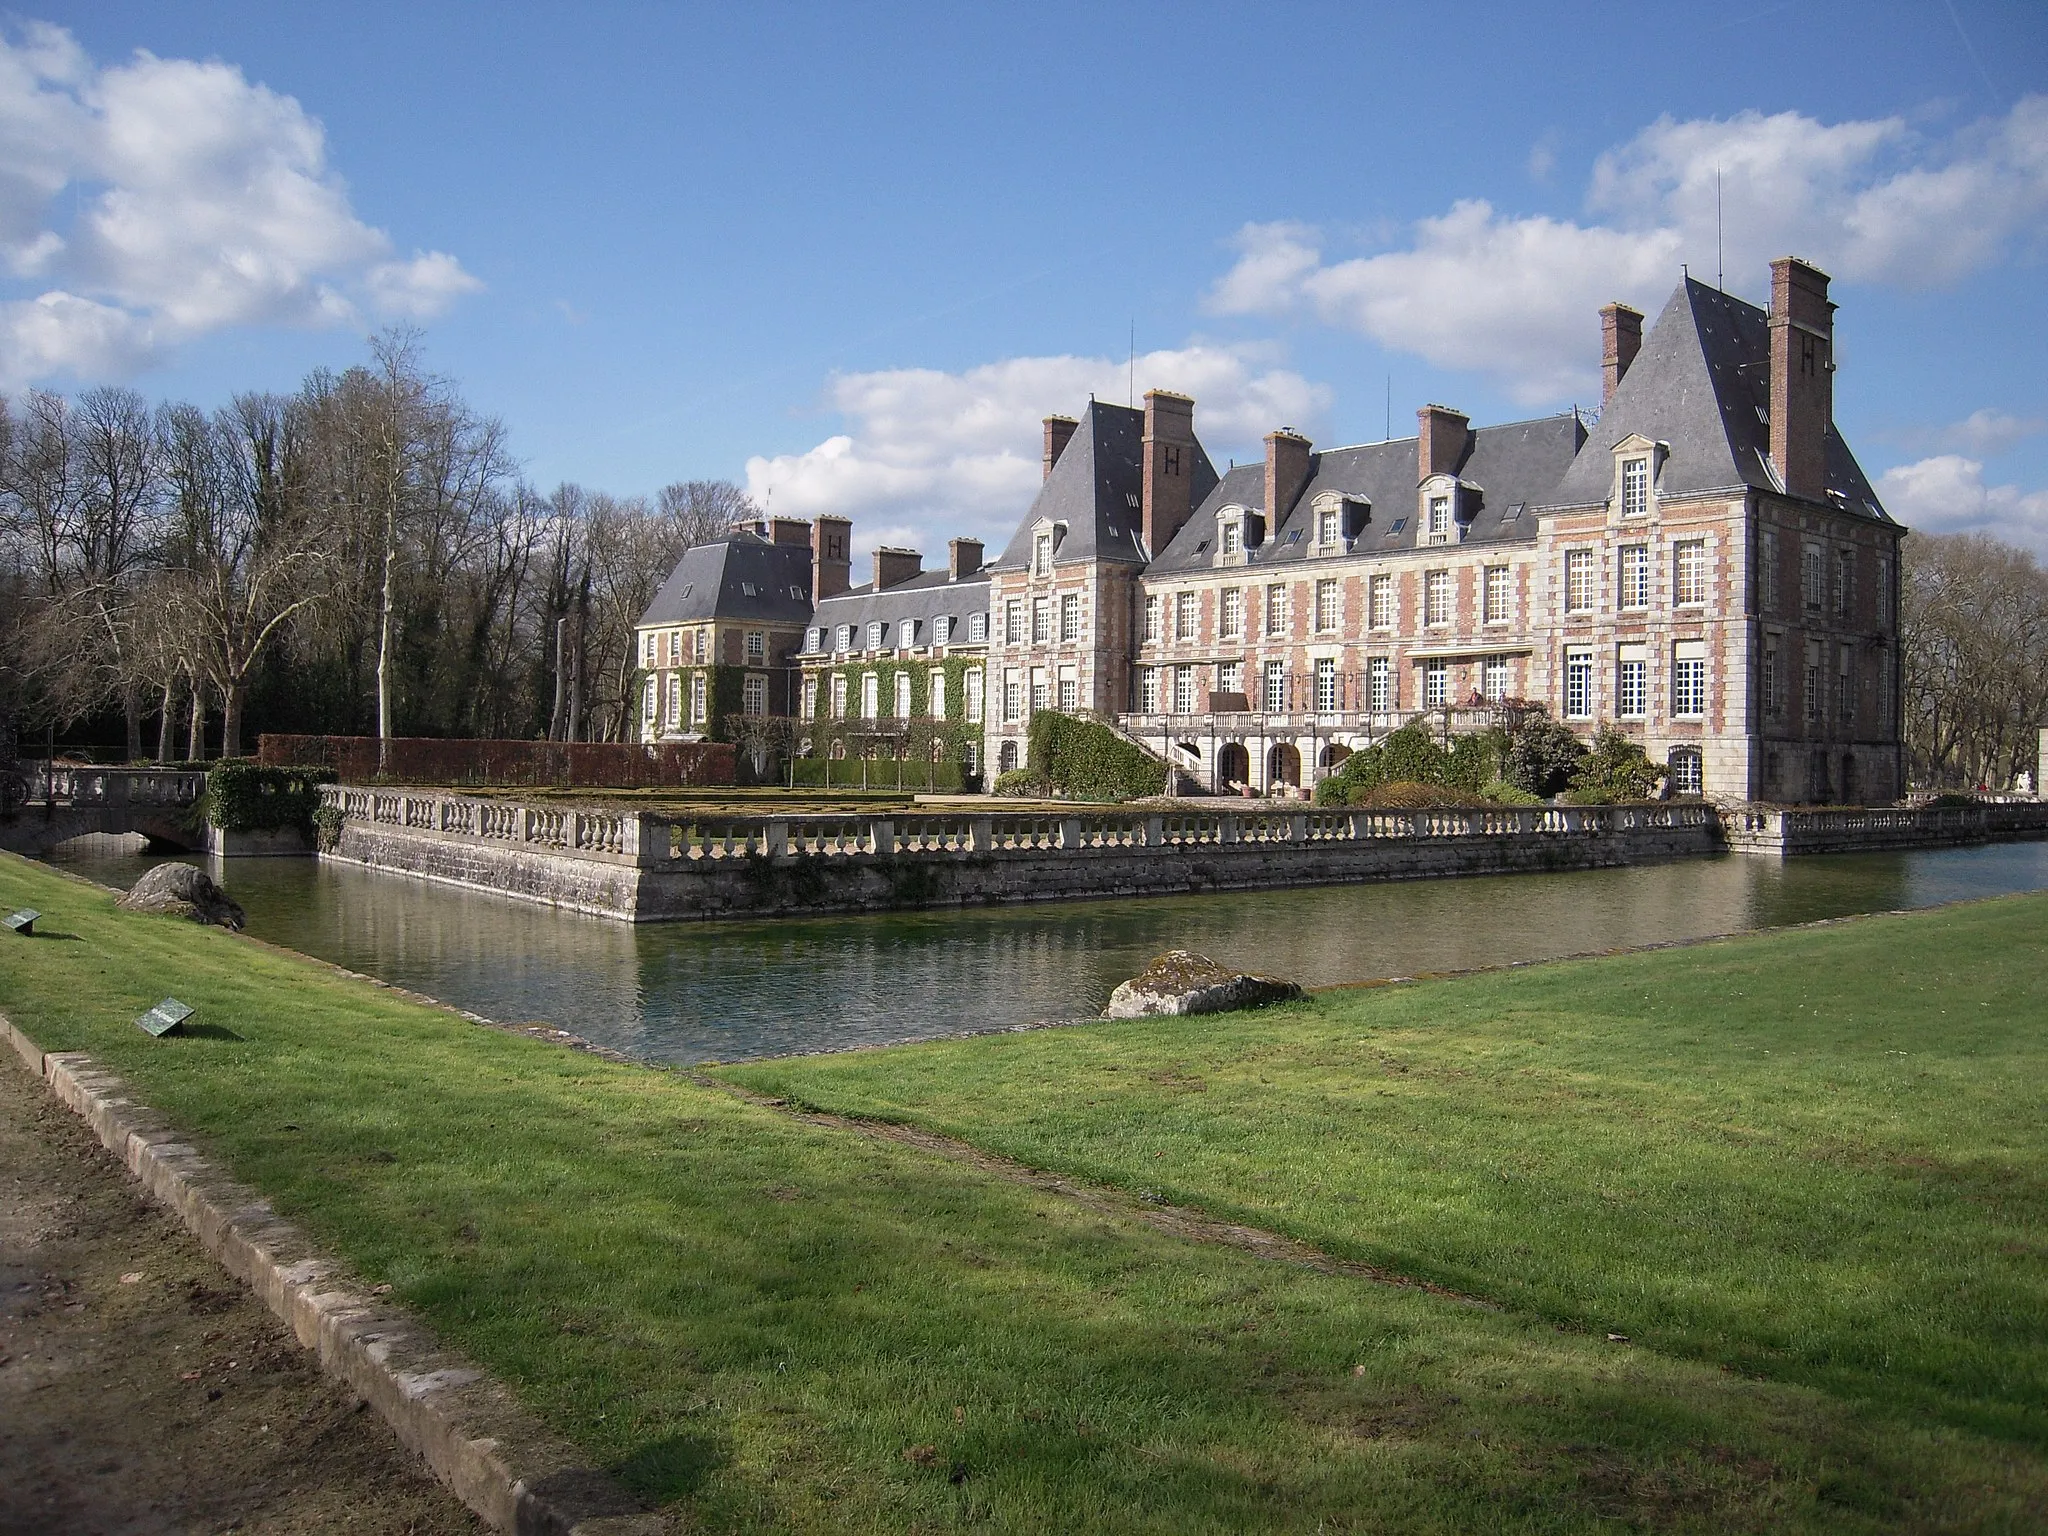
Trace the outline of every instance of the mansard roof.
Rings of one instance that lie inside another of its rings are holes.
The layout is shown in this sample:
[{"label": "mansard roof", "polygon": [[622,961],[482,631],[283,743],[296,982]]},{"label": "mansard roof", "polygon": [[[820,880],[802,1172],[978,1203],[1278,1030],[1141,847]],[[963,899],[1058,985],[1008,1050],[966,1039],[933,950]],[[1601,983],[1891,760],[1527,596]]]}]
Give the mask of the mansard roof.
[{"label": "mansard roof", "polygon": [[[1779,487],[1767,464],[1770,342],[1766,311],[1687,276],[1675,289],[1582,450],[1550,499],[1563,507],[1606,502],[1613,483],[1612,447],[1633,434],[1670,446],[1658,477],[1658,492],[1669,495],[1743,487],[1774,492]],[[1885,522],[1892,521],[1833,423],[1828,427],[1827,470],[1829,497],[1852,513]]]},{"label": "mansard roof", "polygon": [[[1055,557],[1058,565],[1091,559],[1143,565],[1152,554],[1142,544],[1142,470],[1144,411],[1093,401],[1001,556],[988,567],[997,570],[1026,568],[1030,559],[1033,527],[1042,520],[1068,525]],[[1198,503],[1216,483],[1216,472],[1198,440],[1193,451],[1191,495]]]},{"label": "mansard roof", "polygon": [[[1329,491],[1371,503],[1370,518],[1352,550],[1355,555],[1412,549],[1418,502],[1418,440],[1412,437],[1312,453],[1309,480],[1301,494],[1275,518],[1265,504],[1265,470],[1262,461],[1232,468],[1147,571],[1164,576],[1214,567],[1217,517],[1224,507],[1241,506],[1265,518],[1264,539],[1248,551],[1247,566],[1264,567],[1308,559],[1315,501]],[[1534,539],[1537,521],[1525,509],[1547,500],[1586,437],[1576,413],[1569,413],[1473,430],[1453,473],[1477,492],[1466,504],[1475,509],[1462,543]],[[1398,535],[1392,524],[1405,521]]]},{"label": "mansard roof", "polygon": [[721,538],[688,548],[638,622],[645,627],[723,619],[804,626],[811,613],[811,550],[805,545],[776,545],[752,531],[736,530]]},{"label": "mansard roof", "polygon": [[894,625],[907,618],[926,623],[942,615],[954,619],[958,638],[964,640],[967,618],[976,613],[988,613],[990,580],[986,568],[953,581],[944,569],[925,572],[877,591],[870,583],[819,602],[810,623],[828,629],[849,624],[862,631],[869,622],[878,620]]}]

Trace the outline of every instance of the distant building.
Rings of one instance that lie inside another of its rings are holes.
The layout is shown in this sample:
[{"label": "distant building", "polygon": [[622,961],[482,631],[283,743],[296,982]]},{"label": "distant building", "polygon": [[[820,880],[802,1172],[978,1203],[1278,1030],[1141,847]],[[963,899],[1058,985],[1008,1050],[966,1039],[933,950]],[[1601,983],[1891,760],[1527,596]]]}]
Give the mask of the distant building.
[{"label": "distant building", "polygon": [[[1141,411],[1092,401],[1083,417],[1045,420],[1042,486],[1003,552],[983,569],[980,546],[956,540],[946,573],[925,573],[915,552],[879,550],[868,586],[847,588],[848,523],[821,517],[810,531],[814,606],[792,621],[794,735],[807,753],[936,754],[968,771],[1021,765],[1035,710],[1089,711],[1112,721],[1204,791],[1268,793],[1304,787],[1351,753],[1422,713],[1444,719],[1504,699],[1534,700],[1586,735],[1609,722],[1667,767],[1672,790],[1734,800],[1887,801],[1903,791],[1897,638],[1900,537],[1833,423],[1833,310],[1824,273],[1791,258],[1775,261],[1769,311],[1686,278],[1645,336],[1642,315],[1620,304],[1602,310],[1603,408],[1475,429],[1459,411],[1426,405],[1413,438],[1320,451],[1289,427],[1268,434],[1264,461],[1218,474],[1195,434],[1193,400],[1155,390]],[[658,598],[642,637],[670,623]]]}]

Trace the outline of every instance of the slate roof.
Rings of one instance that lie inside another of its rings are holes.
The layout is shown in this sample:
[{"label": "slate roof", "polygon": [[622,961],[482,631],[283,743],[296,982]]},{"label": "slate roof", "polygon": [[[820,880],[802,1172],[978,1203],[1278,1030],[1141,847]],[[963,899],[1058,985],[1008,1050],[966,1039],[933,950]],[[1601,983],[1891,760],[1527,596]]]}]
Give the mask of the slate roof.
[{"label": "slate roof", "polygon": [[[1592,505],[1609,499],[1613,480],[1612,447],[1633,433],[1671,447],[1657,481],[1660,494],[1675,494],[1741,487],[1775,492],[1779,487],[1767,466],[1770,344],[1766,311],[1689,277],[1680,281],[1577,459],[1562,479],[1552,500],[1559,506]],[[1851,513],[1891,523],[1841,434],[1830,423],[1827,447],[1828,488]]]},{"label": "slate roof", "polygon": [[[1227,473],[1147,572],[1162,575],[1214,568],[1217,515],[1225,506],[1242,506],[1265,517],[1264,539],[1248,551],[1248,567],[1261,568],[1305,560],[1313,538],[1313,502],[1329,491],[1371,502],[1369,521],[1353,546],[1354,555],[1414,548],[1418,502],[1418,440],[1413,437],[1312,453],[1309,483],[1291,507],[1280,509],[1277,528],[1265,505],[1264,463],[1237,466]],[[1460,511],[1476,508],[1461,543],[1534,539],[1537,521],[1525,509],[1546,502],[1586,437],[1575,412],[1474,430],[1453,473],[1479,491]],[[1523,509],[1510,519],[1510,508]]]},{"label": "slate roof", "polygon": [[[1041,519],[1067,523],[1068,530],[1056,553],[1055,565],[1095,559],[1144,565],[1152,553],[1142,545],[1142,457],[1144,412],[1093,401],[1001,556],[990,564],[991,569],[1023,569],[1029,565],[1033,525]],[[1198,505],[1218,481],[1215,469],[1197,440],[1189,470],[1193,478],[1191,496]]]},{"label": "slate roof", "polygon": [[865,625],[878,619],[891,625],[890,647],[895,645],[895,626],[903,619],[918,619],[917,644],[930,644],[933,619],[943,615],[954,619],[952,644],[965,643],[969,616],[989,611],[990,580],[985,570],[950,581],[946,569],[925,572],[876,592],[870,583],[820,602],[809,624],[825,628],[824,650],[832,649],[832,630],[844,624],[856,627],[856,649],[865,648]]},{"label": "slate roof", "polygon": [[638,621],[642,627],[723,619],[803,626],[810,620],[811,552],[807,546],[775,545],[756,533],[739,531],[687,550]]}]

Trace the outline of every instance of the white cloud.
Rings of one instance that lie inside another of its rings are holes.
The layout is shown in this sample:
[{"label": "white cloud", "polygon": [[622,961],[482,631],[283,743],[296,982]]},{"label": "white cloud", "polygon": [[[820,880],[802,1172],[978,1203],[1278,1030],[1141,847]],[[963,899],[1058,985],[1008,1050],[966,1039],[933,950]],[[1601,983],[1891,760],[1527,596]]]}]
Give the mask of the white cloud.
[{"label": "white cloud", "polygon": [[1723,249],[1732,289],[1756,293],[1772,256],[1799,253],[1842,279],[1920,287],[1949,283],[2000,258],[2048,220],[2048,96],[2030,96],[2003,117],[1975,123],[1938,146],[1926,143],[1898,118],[1826,125],[1794,112],[1681,122],[1663,118],[1597,161],[1585,199],[1593,220],[1503,214],[1485,201],[1467,200],[1416,224],[1406,248],[1326,262],[1316,230],[1298,223],[1248,225],[1238,233],[1238,260],[1207,296],[1212,311],[1232,314],[1305,312],[1436,364],[1488,374],[1524,403],[1546,402],[1597,387],[1593,310],[1617,298],[1656,312],[1686,260],[1703,277]]},{"label": "white cloud", "polygon": [[1941,433],[1943,445],[1960,451],[1986,455],[1999,453],[2028,438],[2048,431],[2048,419],[2019,417],[2010,413],[1988,408],[1981,408]]},{"label": "white cloud", "polygon": [[44,293],[0,302],[0,388],[64,373],[94,380],[132,372],[178,342],[234,325],[353,325],[372,317],[426,318],[481,285],[452,256],[434,251],[398,258],[388,235],[356,218],[344,183],[327,168],[323,129],[295,100],[248,81],[233,65],[137,55],[125,63],[98,67],[62,29],[30,22],[13,39],[0,34],[0,258],[17,278],[52,284]]},{"label": "white cloud", "polygon": [[2048,558],[2048,491],[2027,492],[2014,485],[1985,485],[1982,462],[1957,454],[1942,454],[1889,470],[1880,478],[1877,489],[1888,511],[1908,528],[1929,533],[1982,532]]},{"label": "white cloud", "polygon": [[[851,427],[800,454],[748,459],[748,492],[776,514],[810,517],[827,511],[854,518],[856,549],[865,552],[878,543],[908,543],[924,550],[932,564],[943,558],[944,540],[955,535],[981,536],[994,550],[1007,540],[1041,482],[1041,420],[1048,414],[1077,415],[1091,395],[1122,401],[1132,376],[1127,359],[1052,356],[1014,358],[957,373],[910,369],[839,375],[828,384],[825,403]],[[1214,455],[1230,444],[1251,444],[1282,423],[1312,430],[1329,403],[1329,390],[1270,363],[1259,349],[1192,345],[1136,358],[1136,389],[1173,389],[1196,398],[1196,430]]]}]

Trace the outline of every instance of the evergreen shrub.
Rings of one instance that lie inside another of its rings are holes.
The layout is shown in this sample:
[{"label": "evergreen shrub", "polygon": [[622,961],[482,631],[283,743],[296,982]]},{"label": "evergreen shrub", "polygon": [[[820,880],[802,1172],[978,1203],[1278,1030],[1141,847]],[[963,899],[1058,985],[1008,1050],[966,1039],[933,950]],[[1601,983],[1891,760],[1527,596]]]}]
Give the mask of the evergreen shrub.
[{"label": "evergreen shrub", "polygon": [[213,826],[224,831],[243,832],[296,829],[310,834],[314,826],[314,813],[320,806],[319,785],[337,782],[339,776],[330,768],[295,769],[264,766],[250,759],[227,759],[210,764],[206,797],[206,816]]},{"label": "evergreen shrub", "polygon": [[1166,786],[1166,767],[1159,760],[1098,722],[1054,711],[1040,711],[1032,717],[1026,771],[1054,792],[1076,800],[1121,801],[1162,794]]}]

